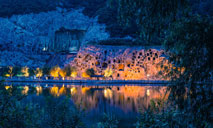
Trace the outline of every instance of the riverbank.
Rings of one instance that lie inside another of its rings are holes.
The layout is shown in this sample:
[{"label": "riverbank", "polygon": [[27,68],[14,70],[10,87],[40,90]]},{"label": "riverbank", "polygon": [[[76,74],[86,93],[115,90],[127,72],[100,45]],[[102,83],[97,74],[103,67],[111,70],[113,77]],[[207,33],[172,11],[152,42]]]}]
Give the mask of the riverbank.
[{"label": "riverbank", "polygon": [[35,79],[4,79],[4,82],[7,83],[65,83],[76,84],[74,83],[83,84],[169,84],[170,82],[171,81],[161,80],[51,80]]},{"label": "riverbank", "polygon": [[[121,85],[127,84],[142,85],[146,84],[153,85],[168,85],[172,83],[172,81],[164,80],[55,80],[51,79],[47,80],[43,79],[31,79],[27,78],[29,79],[0,79],[0,81],[3,81],[5,83],[12,83],[10,84],[17,83],[32,83],[49,84],[81,84],[94,85],[98,85],[109,84],[118,85],[123,84]],[[205,82],[196,82],[196,84],[204,84],[204,83],[209,85],[213,85],[213,83],[211,81]]]}]

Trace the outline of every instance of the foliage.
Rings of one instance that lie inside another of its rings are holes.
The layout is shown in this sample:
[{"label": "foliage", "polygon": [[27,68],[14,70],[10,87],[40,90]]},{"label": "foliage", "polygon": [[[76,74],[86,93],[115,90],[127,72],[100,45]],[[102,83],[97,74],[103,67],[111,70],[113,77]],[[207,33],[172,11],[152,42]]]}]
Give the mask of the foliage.
[{"label": "foliage", "polygon": [[69,65],[67,65],[64,69],[66,73],[67,76],[70,76],[71,74],[71,66]]},{"label": "foliage", "polygon": [[8,72],[11,78],[14,74],[13,73],[13,67],[11,66],[9,66],[9,68]]},{"label": "foliage", "polygon": [[59,71],[61,70],[59,66],[57,66],[53,67],[50,71],[50,75],[55,78],[59,77]]},{"label": "foliage", "polygon": [[[176,107],[169,105],[161,99],[160,99],[156,101],[152,100],[152,102],[148,109],[144,112],[141,112],[140,116],[139,116],[136,124],[134,125],[138,128],[162,128],[160,127],[167,128],[189,128],[199,127],[199,126],[193,123],[193,118],[191,117],[195,116],[191,113],[187,111],[181,111],[176,108]],[[205,122],[205,126],[204,127],[208,128],[212,127],[210,126],[212,125],[205,120],[202,122]]]},{"label": "foliage", "polygon": [[185,71],[182,77],[185,77],[184,81],[186,82],[195,81],[199,81],[210,80],[211,75],[213,68],[212,64],[213,62],[212,56],[213,54],[211,44],[212,46],[213,38],[212,39],[213,31],[213,25],[212,18],[208,17],[205,17],[197,15],[191,15],[193,16],[183,18],[176,22],[175,22],[171,28],[170,33],[167,37],[164,44],[164,45],[168,51],[172,53],[172,55],[169,60],[173,62],[175,66],[180,67],[185,67]]},{"label": "foliage", "polygon": [[43,67],[42,70],[43,70],[43,74],[46,75],[50,75],[50,72],[51,68],[47,67]]},{"label": "foliage", "polygon": [[149,109],[146,112],[142,113],[141,114],[138,118],[138,120],[136,124],[136,128],[159,128],[163,127],[164,128],[181,127],[187,128],[191,128],[193,127],[189,124],[189,120],[187,120],[188,116],[185,112],[185,114],[177,111],[172,110],[160,112],[161,113],[156,113]]},{"label": "foliage", "polygon": [[175,75],[173,78],[174,82],[169,88],[171,92],[170,98],[174,103],[174,104],[178,105],[181,110],[189,115],[192,120],[191,120],[196,127],[204,127],[211,122],[211,107],[212,105],[211,100],[213,99],[212,92],[212,79],[213,69],[212,62],[213,64],[212,53],[212,44],[213,40],[212,36],[213,28],[212,17],[208,17],[196,15],[190,15],[190,16],[183,18],[176,22],[172,26],[169,34],[165,41],[165,46],[171,53],[170,61],[177,67],[184,67],[184,72],[182,73],[176,70],[172,70],[169,75],[172,76],[175,72],[180,74],[178,78]]},{"label": "foliage", "polygon": [[63,79],[66,75],[66,71],[64,69],[60,69],[62,70],[59,70],[59,74]]},{"label": "foliage", "polygon": [[103,117],[102,122],[97,123],[97,128],[117,128],[118,127],[118,123],[119,123],[117,119],[112,115],[111,115],[104,113]]},{"label": "foliage", "polygon": [[86,74],[90,76],[91,77],[93,75],[95,75],[95,72],[93,68],[89,69],[87,69],[86,72]]},{"label": "foliage", "polygon": [[65,73],[66,71],[66,76],[72,76],[72,77],[76,76],[77,71],[76,67],[72,67],[71,65],[67,65],[64,69]]},{"label": "foliage", "polygon": [[21,95],[20,89],[13,87],[13,89],[9,88],[7,91],[4,87],[5,86],[0,85],[0,112],[1,110],[0,117],[0,127],[9,128],[18,126],[24,128],[33,127],[37,127],[39,128],[39,121],[41,120],[38,120],[40,112],[41,112],[39,106],[38,106],[31,104],[25,104],[20,101],[25,97]]},{"label": "foliage", "polygon": [[[139,29],[138,34],[138,39],[139,41],[148,43],[163,42],[169,57],[169,61],[173,64],[174,68],[167,73],[167,77],[171,77],[173,81],[172,84],[169,88],[170,94],[169,98],[172,103],[170,107],[175,111],[167,111],[166,113],[154,114],[153,115],[149,112],[142,117],[142,123],[139,127],[208,127],[208,124],[211,124],[212,120],[211,111],[212,113],[212,99],[213,61],[212,57],[213,53],[212,45],[213,41],[212,35],[213,30],[212,15],[200,15],[196,14],[196,11],[192,11],[192,5],[191,1],[185,0],[172,0],[174,1],[166,0],[151,0],[135,0],[134,2],[129,0],[119,0],[119,20],[126,26],[136,25]],[[164,119],[168,121],[170,116],[172,118],[172,122],[165,122]]]},{"label": "foliage", "polygon": [[35,74],[35,70],[31,68],[29,68],[29,76],[34,76]]},{"label": "foliage", "polygon": [[77,71],[76,67],[71,67],[70,71],[71,69],[71,77],[76,77],[77,75]]},{"label": "foliage", "polygon": [[1,67],[0,70],[0,76],[5,77],[5,76],[8,72],[8,69],[4,67]]},{"label": "foliage", "polygon": [[79,128],[84,127],[83,122],[82,124],[81,120],[79,112],[78,114],[76,108],[72,107],[70,107],[70,103],[69,98],[63,98],[63,99],[55,97],[49,96],[46,100],[47,104],[45,106],[45,114],[48,116],[45,116],[45,124],[47,124],[47,128],[62,128],[60,127],[67,128]]},{"label": "foliage", "polygon": [[164,39],[165,35],[165,33],[173,21],[174,21],[181,16],[180,15],[184,13],[186,6],[188,2],[187,0],[157,0],[151,0],[153,1],[147,0],[133,0],[135,1],[127,0],[121,0],[119,1],[118,14],[118,18],[123,25],[126,26],[137,26],[134,28],[138,28],[137,37],[139,42],[143,43],[151,43],[158,44]]},{"label": "foliage", "polygon": [[28,77],[29,77],[29,69],[26,65],[25,67],[22,67],[21,72],[23,75],[23,76]]},{"label": "foliage", "polygon": [[64,97],[56,97],[50,96],[48,95],[44,103],[46,104],[35,103],[31,101],[26,100],[25,95],[21,95],[22,89],[18,88],[14,86],[11,87],[6,90],[3,85],[0,85],[0,112],[1,110],[0,117],[0,127],[7,128],[14,128],[18,127],[25,128],[62,128],[60,127],[67,128],[80,128],[84,127],[84,126],[81,120],[81,115],[76,108],[72,106],[68,98]]},{"label": "foliage", "polygon": [[37,78],[38,76],[39,78],[42,77],[43,73],[43,70],[39,68],[36,68],[36,70],[34,72]]},{"label": "foliage", "polygon": [[[3,76],[7,76],[5,75],[12,76],[10,75],[15,76],[22,76],[23,75],[22,70],[22,68],[18,66],[13,66],[15,67],[10,66],[8,67],[2,67],[0,71],[0,75]],[[29,73],[29,76],[33,76],[34,73],[32,69],[28,69]]]},{"label": "foliage", "polygon": [[14,66],[13,68],[14,76],[19,76],[17,75],[21,74],[21,67],[17,66]]}]

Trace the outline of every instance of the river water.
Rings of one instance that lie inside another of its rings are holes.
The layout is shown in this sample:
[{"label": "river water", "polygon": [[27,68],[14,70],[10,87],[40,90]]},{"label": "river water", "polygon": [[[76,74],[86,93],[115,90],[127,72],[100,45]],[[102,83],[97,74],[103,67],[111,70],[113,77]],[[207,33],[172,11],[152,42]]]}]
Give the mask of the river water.
[{"label": "river water", "polygon": [[[58,97],[67,96],[69,95],[72,103],[79,109],[84,110],[85,116],[83,117],[86,124],[91,126],[101,121],[104,114],[113,115],[119,122],[119,127],[126,128],[134,127],[140,112],[144,112],[150,104],[151,100],[163,99],[167,101],[168,95],[166,92],[167,87],[160,85],[83,85],[61,84],[28,84],[21,83],[17,84],[6,84],[6,88],[13,86],[17,86],[23,88],[22,93],[27,95],[29,100],[39,100],[46,95],[42,95],[45,93]],[[29,93],[31,89],[37,90],[33,93]]]}]

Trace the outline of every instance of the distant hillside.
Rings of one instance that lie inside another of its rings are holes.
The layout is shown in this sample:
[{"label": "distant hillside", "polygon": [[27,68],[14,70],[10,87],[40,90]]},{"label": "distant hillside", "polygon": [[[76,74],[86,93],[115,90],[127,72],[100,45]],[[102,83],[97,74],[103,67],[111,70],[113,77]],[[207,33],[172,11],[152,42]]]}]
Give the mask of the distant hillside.
[{"label": "distant hillside", "polygon": [[124,28],[118,24],[117,19],[117,12],[116,8],[112,8],[108,6],[107,5],[106,0],[0,0],[0,17],[9,17],[13,15],[20,15],[34,13],[38,13],[43,12],[52,11],[57,9],[57,7],[69,9],[73,9],[84,8],[83,12],[85,16],[94,17],[99,16],[98,21],[100,22],[98,23],[102,23],[106,24],[106,29],[110,34],[113,37],[126,37],[124,36],[129,35],[133,36],[136,31],[136,29],[130,28]]},{"label": "distant hillside", "polygon": [[[23,66],[36,67],[44,65],[47,58],[39,56],[44,50],[51,46],[55,36],[55,32],[62,28],[70,29],[70,30],[74,29],[87,30],[84,37],[82,43],[88,42],[92,40],[103,40],[108,39],[109,35],[105,30],[106,26],[103,24],[99,24],[97,18],[91,18],[86,16],[82,13],[82,9],[75,9],[68,11],[63,10],[65,9],[59,9],[56,11],[49,11],[45,13],[19,15],[15,15],[9,18],[0,18],[0,66],[5,66],[9,65],[14,66]],[[61,40],[65,40],[68,38],[64,35]],[[37,62],[41,61],[41,63]]]},{"label": "distant hillside", "polygon": [[[101,23],[106,24],[106,31],[110,33],[111,37],[123,37],[130,36],[134,38],[136,33],[138,32],[138,28],[133,26],[125,28],[127,27],[120,26],[118,21],[117,20],[117,6],[113,2],[112,6],[109,6],[107,0],[0,0],[0,17],[9,17],[15,14],[20,14],[20,15],[32,13],[37,13],[51,11],[56,10],[57,7],[69,9],[73,9],[84,8],[83,12],[85,16],[94,17],[99,16],[98,20],[100,24]],[[190,0],[193,8],[194,12],[197,12],[201,14],[213,15],[213,4],[212,0]]]},{"label": "distant hillside", "polygon": [[37,13],[55,10],[57,7],[68,8],[75,8],[84,7],[85,9],[84,13],[88,15],[88,16],[92,16],[98,9],[104,7],[106,0],[0,0],[0,17],[9,17],[15,14],[22,14]]}]

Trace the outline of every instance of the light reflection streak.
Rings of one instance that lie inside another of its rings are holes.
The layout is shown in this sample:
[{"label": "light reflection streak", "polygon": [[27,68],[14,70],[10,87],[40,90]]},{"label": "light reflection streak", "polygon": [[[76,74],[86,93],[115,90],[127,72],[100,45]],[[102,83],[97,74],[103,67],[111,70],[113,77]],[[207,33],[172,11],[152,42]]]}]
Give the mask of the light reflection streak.
[{"label": "light reflection streak", "polygon": [[22,92],[23,95],[27,95],[29,90],[29,87],[28,86],[24,86]]},{"label": "light reflection streak", "polygon": [[[60,87],[56,85],[53,86],[47,86],[43,88],[41,87],[43,86],[37,86],[35,87],[37,96],[38,95],[42,95],[43,92],[48,92],[51,94],[50,95],[58,97],[64,95],[71,95],[71,99],[76,106],[80,106],[83,109],[87,110],[87,111],[95,109],[100,109],[108,105],[120,108],[121,109],[125,112],[133,111],[133,110],[137,112],[140,110],[138,109],[144,109],[148,107],[150,103],[150,100],[155,99],[164,99],[165,102],[168,98],[169,93],[166,93],[166,88],[168,87],[158,86],[127,86],[129,85],[121,86],[108,86],[110,87],[103,86],[97,85],[99,86],[82,86],[68,85],[66,86],[64,85]],[[22,92],[22,94],[28,94],[29,88],[29,86],[24,86]],[[5,86],[5,88],[10,88],[10,86]],[[49,91],[44,91],[47,90]]]},{"label": "light reflection streak", "polygon": [[37,93],[35,94],[39,95],[42,94],[42,87],[40,86],[36,86],[36,91]]}]

